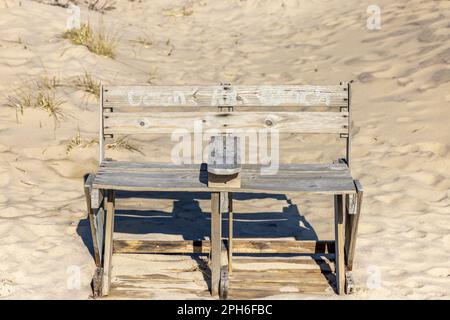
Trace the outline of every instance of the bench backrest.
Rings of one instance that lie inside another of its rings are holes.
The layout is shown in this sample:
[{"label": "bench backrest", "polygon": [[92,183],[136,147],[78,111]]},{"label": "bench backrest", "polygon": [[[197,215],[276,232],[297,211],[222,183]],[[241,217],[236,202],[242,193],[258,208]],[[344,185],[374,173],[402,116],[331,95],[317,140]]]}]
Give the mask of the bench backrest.
[{"label": "bench backrest", "polygon": [[276,129],[281,133],[318,134],[337,134],[346,139],[346,159],[350,162],[350,128],[351,124],[350,101],[350,83],[329,86],[293,85],[267,86],[234,86],[228,85],[206,86],[152,86],[148,85],[136,86],[101,86],[101,95],[100,162],[104,156],[104,139],[116,135],[123,135],[153,133],[172,133],[176,130],[194,131],[196,122],[201,124],[203,130],[215,129],[219,132],[228,132],[232,130],[241,130]]}]

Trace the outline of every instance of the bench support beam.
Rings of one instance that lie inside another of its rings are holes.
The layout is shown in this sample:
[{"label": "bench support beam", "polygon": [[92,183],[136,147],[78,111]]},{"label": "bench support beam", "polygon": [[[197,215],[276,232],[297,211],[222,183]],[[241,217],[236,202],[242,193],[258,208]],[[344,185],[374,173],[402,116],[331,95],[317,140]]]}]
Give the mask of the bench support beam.
[{"label": "bench support beam", "polygon": [[219,292],[219,286],[221,266],[221,255],[222,239],[221,231],[222,227],[221,222],[222,222],[221,209],[221,196],[220,192],[212,192],[211,195],[211,258],[210,256],[211,263],[211,295],[216,296]]},{"label": "bench support beam", "polygon": [[232,275],[232,264],[233,244],[233,211],[232,196],[233,196],[231,192],[229,192],[228,195],[228,275]]},{"label": "bench support beam", "polygon": [[336,277],[336,289],[338,294],[340,295],[344,294],[345,284],[345,270],[344,233],[344,210],[343,195],[334,195],[335,209],[335,255]]},{"label": "bench support beam", "polygon": [[[356,208],[354,214],[353,214],[346,209],[346,236],[345,245],[346,259],[346,263],[347,269],[351,271],[353,267],[353,262],[354,258],[356,241],[359,221],[361,211],[363,196],[363,188],[361,184],[358,180],[355,180],[355,186],[357,190],[356,197]],[[349,202],[349,198],[347,195],[347,202]],[[349,203],[348,204],[347,208],[350,208]]]},{"label": "bench support beam", "polygon": [[115,206],[115,194],[114,190],[109,190],[107,193],[106,211],[105,234],[105,242],[104,249],[103,266],[102,289],[102,295],[104,296],[109,294],[111,279],[112,263],[113,243],[114,222]]}]

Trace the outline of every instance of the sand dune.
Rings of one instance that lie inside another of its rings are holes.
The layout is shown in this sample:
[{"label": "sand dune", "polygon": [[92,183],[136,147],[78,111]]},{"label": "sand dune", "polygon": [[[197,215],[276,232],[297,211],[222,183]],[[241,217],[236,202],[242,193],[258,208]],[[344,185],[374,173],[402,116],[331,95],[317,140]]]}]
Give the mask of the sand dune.
[{"label": "sand dune", "polygon": [[[366,26],[368,3],[357,1],[267,1],[263,0],[191,1],[117,1],[115,8],[102,14],[82,8],[82,19],[113,33],[118,37],[116,59],[99,56],[62,38],[69,14],[65,8],[32,1],[0,1],[0,189],[0,298],[53,298],[82,299],[89,298],[94,263],[87,245],[90,240],[81,179],[84,173],[94,171],[97,164],[97,145],[90,140],[98,138],[97,98],[69,85],[73,78],[87,71],[104,83],[201,84],[228,82],[235,84],[333,84],[353,79],[354,142],[352,174],[363,182],[366,194],[360,226],[354,274],[359,292],[347,297],[328,296],[333,299],[394,298],[421,299],[450,299],[450,132],[448,125],[450,114],[450,3],[446,1],[376,1],[381,9],[382,25],[380,30],[370,31]],[[238,200],[236,205],[238,234],[245,237],[256,237],[273,232],[274,237],[332,237],[331,199],[288,195],[277,198]],[[158,224],[142,223],[138,235],[171,239],[204,235],[208,229],[205,213],[209,211],[208,199],[197,196],[194,202],[185,197],[175,202],[169,195],[142,202],[160,215]],[[61,85],[54,90],[64,116],[56,122],[42,110],[26,109],[22,115],[7,107],[8,96],[43,77],[60,79]],[[304,146],[302,138],[289,137],[283,141],[281,156],[284,162],[319,159],[325,155],[313,145]],[[132,142],[141,147],[146,159],[169,161],[166,136]],[[79,129],[85,146],[66,152],[69,143]],[[68,289],[67,283],[79,270],[81,278],[80,288]],[[144,157],[137,152],[116,151],[112,155],[136,159]],[[117,269],[133,272],[129,257],[117,262]],[[160,268],[171,267],[170,258],[157,257]],[[134,228],[133,223],[124,221],[122,234]],[[290,292],[279,297],[293,299],[304,296]],[[261,223],[251,222],[259,213],[268,220]],[[163,299],[169,296],[161,290],[151,298]],[[179,222],[170,224],[163,218],[172,215]],[[198,221],[186,231],[185,224]],[[242,224],[252,227],[239,229],[239,219]]]}]

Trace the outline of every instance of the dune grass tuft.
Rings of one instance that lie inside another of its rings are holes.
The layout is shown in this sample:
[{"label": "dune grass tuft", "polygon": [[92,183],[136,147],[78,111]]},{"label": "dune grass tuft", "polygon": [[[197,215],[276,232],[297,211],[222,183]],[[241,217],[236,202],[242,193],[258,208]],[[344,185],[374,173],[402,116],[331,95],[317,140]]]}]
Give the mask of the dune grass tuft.
[{"label": "dune grass tuft", "polygon": [[54,119],[55,129],[61,119],[65,118],[60,106],[64,103],[55,97],[55,93],[52,91],[44,91],[46,92],[38,91],[35,102],[35,107],[39,108],[45,111]]},{"label": "dune grass tuft", "polygon": [[50,117],[52,117],[54,121],[54,127],[56,128],[61,120],[65,117],[61,107],[63,103],[60,99],[56,98],[54,86],[47,83],[43,83],[41,79],[37,81],[23,85],[6,97],[6,106],[15,109],[16,113],[16,120],[19,121],[19,114],[23,115],[25,109],[30,108],[40,109],[48,113]]},{"label": "dune grass tuft", "polygon": [[63,38],[70,40],[74,44],[78,45],[82,45],[88,48],[93,53],[111,58],[115,58],[115,51],[117,40],[115,37],[101,29],[99,29],[97,33],[93,30],[89,24],[84,24],[79,28],[66,31],[63,35]]},{"label": "dune grass tuft", "polygon": [[83,139],[81,135],[81,133],[79,127],[78,127],[76,132],[72,138],[68,143],[66,147],[66,154],[68,154],[76,148],[80,147],[82,148],[86,148],[99,143],[98,142],[98,141],[94,139],[90,140]]},{"label": "dune grass tuft", "polygon": [[100,96],[100,85],[101,85],[100,81],[94,78],[89,72],[85,71],[83,75],[80,75],[75,78],[72,83],[75,88],[94,95],[98,100]]},{"label": "dune grass tuft", "polygon": [[35,83],[36,87],[41,90],[52,90],[63,85],[61,79],[55,76],[51,77],[46,74],[43,74]]}]

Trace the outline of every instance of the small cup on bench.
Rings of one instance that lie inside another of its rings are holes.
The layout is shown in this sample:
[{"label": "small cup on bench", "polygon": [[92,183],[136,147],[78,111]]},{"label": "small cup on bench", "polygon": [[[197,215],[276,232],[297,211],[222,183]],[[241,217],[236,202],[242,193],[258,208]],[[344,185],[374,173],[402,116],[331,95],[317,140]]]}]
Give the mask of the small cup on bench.
[{"label": "small cup on bench", "polygon": [[230,135],[219,135],[215,136],[212,136],[209,145],[208,164],[207,168],[208,174],[208,187],[235,188],[240,188],[241,184],[241,179],[240,175],[242,167],[241,165],[240,144],[240,139],[238,136]]}]

